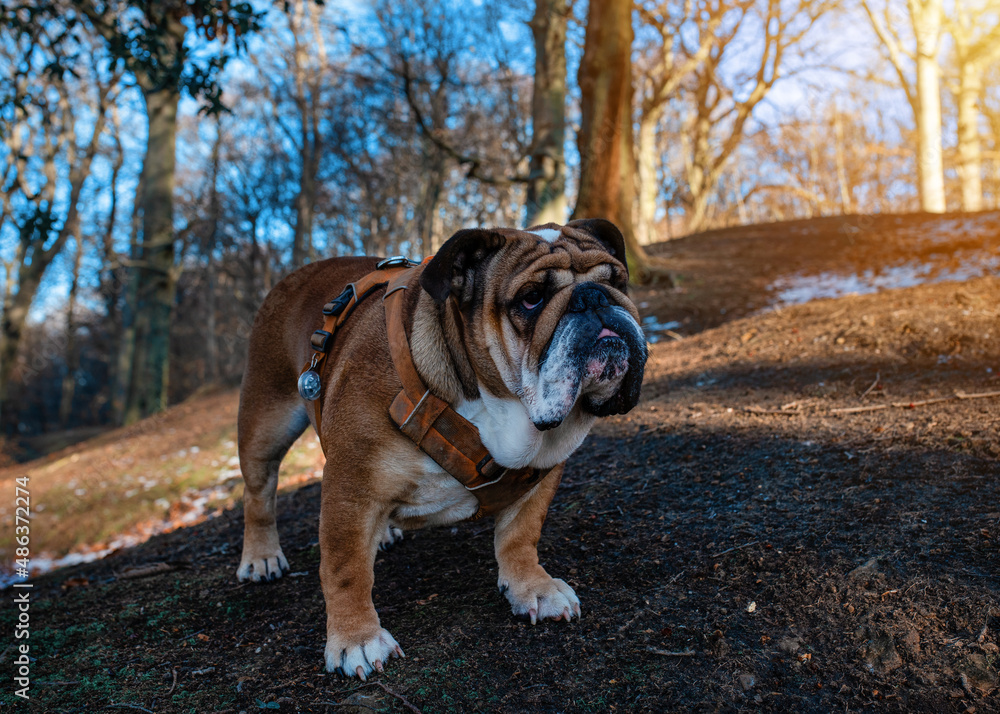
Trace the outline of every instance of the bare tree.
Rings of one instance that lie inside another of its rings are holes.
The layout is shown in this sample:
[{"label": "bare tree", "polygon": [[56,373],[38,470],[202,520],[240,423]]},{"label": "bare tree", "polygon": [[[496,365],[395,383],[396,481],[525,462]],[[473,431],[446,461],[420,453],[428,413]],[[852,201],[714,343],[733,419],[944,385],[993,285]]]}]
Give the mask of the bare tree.
[{"label": "bare tree", "polygon": [[4,209],[0,229],[18,237],[12,263],[5,266],[6,280],[0,336],[0,416],[9,395],[9,386],[29,310],[49,266],[71,238],[80,239],[81,198],[106,127],[108,110],[118,88],[118,75],[101,69],[97,52],[92,53],[90,65],[75,70],[86,78],[79,82],[67,71],[50,71],[62,51],[45,25],[39,24],[30,31],[0,42],[0,61],[8,71],[3,87],[3,118],[0,130],[5,150],[0,197]]},{"label": "bare tree", "polygon": [[61,396],[59,410],[59,424],[64,428],[69,428],[80,359],[77,337],[78,325],[76,315],[79,292],[81,264],[85,246],[82,237],[76,237],[71,272],[71,280],[67,300],[64,344],[66,364],[61,386]]},{"label": "bare tree", "polygon": [[635,195],[632,114],[633,89],[631,57],[633,34],[630,4],[612,0],[591,0],[588,11],[585,45],[578,74],[581,97],[581,125],[577,140],[580,157],[580,175],[577,201],[572,218],[605,218],[616,223],[625,238],[628,264],[633,281],[646,282],[653,278],[653,263],[636,238],[632,216]]},{"label": "bare tree", "polygon": [[535,46],[535,65],[532,98],[532,134],[525,220],[527,226],[552,222],[561,223],[565,221],[567,209],[565,191],[565,159],[564,155],[566,98],[566,37],[569,0],[536,0],[535,13],[530,23]]},{"label": "bare tree", "polygon": [[[789,72],[787,63],[793,53],[805,54],[812,27],[831,7],[830,3],[805,0],[784,3],[779,0],[760,0],[751,6],[737,7],[720,39],[711,46],[704,61],[693,72],[687,86],[691,104],[689,117],[679,138],[685,154],[684,172],[686,188],[681,197],[686,209],[687,229],[692,232],[704,228],[707,219],[709,204],[728,161],[742,142],[754,111],[780,79]],[[739,39],[743,27],[754,33],[756,28],[763,33],[761,53],[751,61]],[[748,70],[733,80],[731,72],[724,71],[729,56],[738,52]],[[756,22],[746,23],[751,16]]]},{"label": "bare tree", "polygon": [[731,39],[731,31],[719,31],[723,18],[731,10],[740,8],[739,3],[734,7],[724,0],[686,0],[683,5],[667,0],[646,1],[639,6],[640,18],[656,31],[655,39],[641,52],[636,75],[639,91],[639,128],[637,146],[637,176],[639,183],[636,229],[637,240],[641,245],[653,242],[658,238],[655,223],[659,185],[657,174],[657,131],[669,100],[675,96],[685,80],[707,59],[712,48],[724,44]]},{"label": "bare tree", "polygon": [[957,86],[954,90],[958,114],[958,171],[961,182],[962,209],[966,211],[980,211],[983,205],[982,172],[982,157],[979,126],[980,113],[978,104],[982,90],[982,77],[986,66],[1000,57],[1000,19],[996,16],[1000,9],[1000,2],[989,0],[974,11],[968,2],[955,2],[952,15],[946,18],[946,26],[953,40],[954,58],[958,76]]},{"label": "bare tree", "polygon": [[[907,0],[905,22],[895,13],[890,0],[885,0],[881,6],[876,6],[876,0],[862,0],[862,5],[876,34],[882,43],[914,115],[917,131],[917,157],[918,179],[921,206],[926,212],[939,213],[946,211],[941,132],[940,68],[938,57],[944,17],[942,0]],[[908,22],[913,38],[912,49],[905,46],[899,27]],[[909,73],[909,64],[915,65],[915,78],[911,80]]]}]

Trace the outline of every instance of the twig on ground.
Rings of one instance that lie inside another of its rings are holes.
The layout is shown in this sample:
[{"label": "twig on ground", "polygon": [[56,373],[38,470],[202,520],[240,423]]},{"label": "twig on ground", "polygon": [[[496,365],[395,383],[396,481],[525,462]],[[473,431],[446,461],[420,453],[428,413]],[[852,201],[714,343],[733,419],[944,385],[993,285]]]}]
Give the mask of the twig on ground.
[{"label": "twig on ground", "polygon": [[623,631],[635,622],[635,621],[642,613],[646,611],[645,608],[640,608],[633,617],[619,628],[618,631],[619,633]]},{"label": "twig on ground", "polygon": [[747,543],[740,546],[732,547],[717,554],[708,556],[711,558],[717,558],[725,554],[735,551],[738,551],[750,547],[759,543],[759,541],[754,541]]},{"label": "twig on ground", "polygon": [[883,601],[885,597],[889,595],[899,593],[898,589],[893,589],[882,593],[880,597]]},{"label": "twig on ground", "polygon": [[36,680],[34,684],[53,686],[65,686],[76,685],[80,683],[77,681],[62,681],[40,680]]},{"label": "twig on ground", "polygon": [[891,408],[892,405],[886,404],[881,405],[877,405],[862,407],[840,408],[830,410],[830,414],[848,414],[870,412],[883,410]]},{"label": "twig on ground", "polygon": [[168,697],[173,693],[176,687],[178,678],[177,669],[173,667],[172,672],[173,676],[172,680],[172,684],[167,694]]},{"label": "twig on ground", "polygon": [[114,574],[119,579],[134,579],[147,577],[163,573],[184,569],[189,569],[191,566],[190,562],[184,561],[174,561],[170,562],[157,562],[136,566],[128,566],[121,571]]},{"label": "twig on ground", "polygon": [[146,712],[148,714],[155,714],[152,710],[146,708],[138,705],[127,703],[114,703],[106,705],[101,709],[121,708],[130,709]]},{"label": "twig on ground", "polygon": [[182,642],[188,639],[196,636],[204,632],[206,630],[202,629],[202,630],[197,631],[187,635],[178,639],[177,642]]},{"label": "twig on ground", "polygon": [[879,383],[880,379],[880,372],[877,372],[876,377],[872,384],[861,394],[860,399],[864,399],[872,390],[874,390]]},{"label": "twig on ground", "polygon": [[749,413],[761,415],[771,415],[792,416],[800,414],[802,412],[791,410],[772,410],[750,406],[752,407],[747,407],[743,410]]},{"label": "twig on ground", "polygon": [[[854,407],[837,408],[824,411],[811,411],[810,415],[842,415],[863,413],[886,410],[892,408],[909,409],[957,400],[968,400],[1000,397],[1000,391],[996,391],[976,393],[967,393],[957,390],[952,396],[940,397],[908,402],[894,402],[886,404]],[[798,406],[801,402],[791,402],[776,410],[753,406],[745,407],[743,411],[757,415],[769,415],[788,416],[797,415],[806,413],[790,407]],[[870,392],[872,387],[862,394],[862,398]],[[879,382],[877,377],[873,386]]]},{"label": "twig on ground", "polygon": [[977,393],[971,393],[971,394],[960,391],[955,391],[955,398],[962,400],[967,399],[989,398],[996,397],[1000,397],[1000,391],[996,391]]},{"label": "twig on ground", "polygon": [[654,654],[663,656],[680,657],[689,657],[696,656],[696,651],[691,649],[682,651],[669,651],[652,648],[648,648],[648,651]]},{"label": "twig on ground", "polygon": [[394,691],[384,684],[378,681],[371,683],[375,686],[377,686],[387,693],[400,701],[405,708],[417,714],[421,714],[420,710],[406,699],[404,696]]},{"label": "twig on ground", "polygon": [[977,393],[968,393],[957,391],[951,396],[906,402],[894,402],[887,404],[864,407],[843,408],[830,410],[829,414],[848,414],[881,410],[892,408],[910,409],[935,404],[957,400],[965,400],[1000,397],[1000,391],[996,391]]}]

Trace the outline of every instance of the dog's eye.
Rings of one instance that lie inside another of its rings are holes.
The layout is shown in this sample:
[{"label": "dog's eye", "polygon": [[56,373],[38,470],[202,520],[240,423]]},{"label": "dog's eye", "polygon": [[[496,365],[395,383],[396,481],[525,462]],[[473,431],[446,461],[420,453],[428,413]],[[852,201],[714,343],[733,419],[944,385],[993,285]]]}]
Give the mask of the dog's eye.
[{"label": "dog's eye", "polygon": [[544,300],[544,294],[539,290],[533,290],[522,297],[522,304],[524,308],[530,311],[535,309],[541,305]]}]

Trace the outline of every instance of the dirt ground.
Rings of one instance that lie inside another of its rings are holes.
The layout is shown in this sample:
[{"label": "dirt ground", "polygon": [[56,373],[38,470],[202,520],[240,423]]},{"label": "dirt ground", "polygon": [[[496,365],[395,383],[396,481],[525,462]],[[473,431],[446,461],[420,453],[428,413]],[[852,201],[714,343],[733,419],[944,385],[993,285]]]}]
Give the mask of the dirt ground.
[{"label": "dirt ground", "polygon": [[[584,603],[582,620],[534,625],[516,621],[496,587],[490,522],[416,532],[377,559],[374,599],[384,624],[409,655],[366,685],[322,672],[325,616],[317,573],[318,483],[310,483],[279,498],[279,530],[294,573],[272,584],[240,586],[234,579],[243,528],[240,508],[85,565],[37,577],[32,595],[33,702],[37,711],[233,712],[277,711],[630,712],[1000,712],[1000,478],[1000,398],[985,395],[1000,391],[1000,279],[988,276],[770,309],[781,274],[859,270],[908,258],[904,231],[926,227],[927,218],[870,221],[867,230],[845,231],[846,219],[718,232],[657,247],[674,264],[680,289],[638,291],[636,299],[655,320],[681,322],[673,334],[653,345],[641,404],[631,414],[603,421],[569,462],[538,548],[545,568],[572,584]],[[943,265],[968,247],[958,235],[930,258]],[[15,614],[5,596],[2,627],[9,633]],[[7,684],[2,707],[13,709]],[[996,249],[978,237],[977,250]]]}]

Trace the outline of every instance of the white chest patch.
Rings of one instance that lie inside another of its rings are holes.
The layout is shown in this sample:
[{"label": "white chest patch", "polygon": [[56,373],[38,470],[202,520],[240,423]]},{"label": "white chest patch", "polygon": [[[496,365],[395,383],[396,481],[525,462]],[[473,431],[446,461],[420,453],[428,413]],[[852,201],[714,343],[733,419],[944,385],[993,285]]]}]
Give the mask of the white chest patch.
[{"label": "white chest patch", "polygon": [[495,397],[483,391],[479,400],[461,402],[455,408],[457,412],[475,425],[479,431],[483,444],[498,463],[509,468],[521,468],[527,466],[538,468],[550,468],[568,458],[580,445],[596,419],[578,407],[557,427],[546,431],[540,431],[535,428],[524,405],[517,399]]},{"label": "white chest patch", "polygon": [[444,470],[428,456],[421,454],[420,465],[415,471],[417,485],[416,490],[409,496],[407,504],[397,509],[398,519],[420,518],[425,520],[426,525],[444,525],[464,520],[474,515],[478,509],[478,501],[475,495]]},{"label": "white chest patch", "polygon": [[[483,393],[483,399],[461,402],[455,410],[476,426],[483,444],[500,465],[510,468],[533,467],[546,470],[566,460],[580,445],[597,418],[576,408],[559,427],[542,432],[535,429],[523,404],[517,399],[502,399]],[[406,449],[402,458],[397,454],[388,457],[382,466],[383,471],[397,473],[401,479],[408,479],[414,485],[404,503],[399,505],[394,514],[394,520],[407,529],[407,519],[417,519],[425,526],[450,524],[470,518],[478,508],[478,501],[473,493],[445,471],[427,455]]]},{"label": "white chest patch", "polygon": [[554,242],[561,234],[560,230],[550,229],[540,229],[542,230],[533,231],[532,234],[537,236],[548,243]]}]

